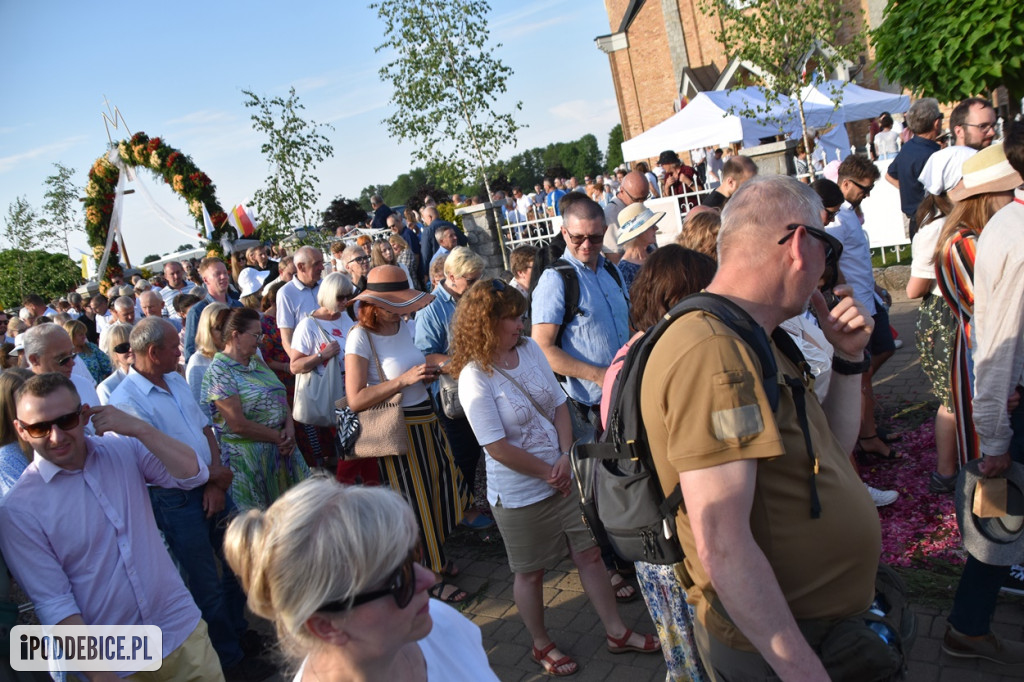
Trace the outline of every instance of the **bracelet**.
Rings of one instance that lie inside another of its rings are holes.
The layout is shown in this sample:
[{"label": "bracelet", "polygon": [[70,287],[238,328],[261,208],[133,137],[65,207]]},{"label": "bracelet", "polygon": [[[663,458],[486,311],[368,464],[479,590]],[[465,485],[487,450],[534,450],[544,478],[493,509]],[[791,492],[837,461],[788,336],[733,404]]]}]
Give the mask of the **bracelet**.
[{"label": "bracelet", "polygon": [[832,361],[832,369],[836,374],[843,375],[855,375],[865,373],[870,367],[870,357],[865,353],[860,361],[851,361],[841,358],[837,355],[834,355]]}]

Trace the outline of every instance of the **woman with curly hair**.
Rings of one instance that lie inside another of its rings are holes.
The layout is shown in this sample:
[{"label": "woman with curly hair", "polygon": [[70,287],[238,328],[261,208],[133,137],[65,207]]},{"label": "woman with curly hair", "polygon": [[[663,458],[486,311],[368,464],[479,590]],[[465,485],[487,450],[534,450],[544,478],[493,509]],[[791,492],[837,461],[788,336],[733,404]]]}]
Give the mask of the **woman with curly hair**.
[{"label": "woman with curly hair", "polygon": [[582,521],[579,506],[572,492],[569,452],[574,438],[566,399],[543,352],[533,340],[522,336],[526,300],[517,290],[498,279],[479,281],[461,298],[452,326],[452,373],[459,378],[459,396],[473,430],[486,455],[488,500],[505,543],[510,567],[514,574],[514,600],[532,640],[532,658],[549,674],[557,676],[573,675],[580,666],[556,647],[545,626],[542,588],[545,570],[554,568],[568,553],[578,569],[581,582],[605,629],[609,653],[631,652],[656,653],[661,649],[656,636],[633,634],[622,622],[598,546]]}]

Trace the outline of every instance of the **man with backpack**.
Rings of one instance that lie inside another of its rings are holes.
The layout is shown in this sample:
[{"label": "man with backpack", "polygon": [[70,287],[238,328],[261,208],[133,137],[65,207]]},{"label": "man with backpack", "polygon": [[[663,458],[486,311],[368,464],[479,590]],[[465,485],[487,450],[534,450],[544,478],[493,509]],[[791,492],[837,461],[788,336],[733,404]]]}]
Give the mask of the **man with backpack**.
[{"label": "man with backpack", "polygon": [[628,301],[621,274],[601,253],[606,224],[602,207],[587,197],[581,196],[562,203],[563,226],[560,233],[566,244],[564,253],[541,274],[532,297],[532,337],[544,352],[554,372],[563,376],[562,385],[575,407],[586,416],[599,407],[604,375],[616,352],[629,338]]},{"label": "man with backpack", "polygon": [[[727,306],[765,340],[782,321],[803,312],[809,300],[835,353],[829,394],[823,406],[813,395],[810,371],[795,349],[784,349],[780,334],[771,348],[775,363],[763,363],[761,350],[744,341],[736,329],[705,309],[684,314],[665,329],[650,351],[640,388],[640,413],[662,489],[667,496],[678,484],[683,495],[675,527],[686,558],[679,566],[696,609],[695,636],[703,664],[714,679],[765,679],[773,674],[782,679],[828,680],[834,663],[826,652],[837,621],[866,632],[865,645],[889,646],[870,629],[880,546],[880,528],[876,509],[847,456],[859,432],[860,376],[867,367],[864,350],[870,336],[872,319],[844,286],[836,288],[841,302],[829,311],[818,287],[827,262],[834,262],[842,248],[821,228],[821,202],[808,186],[784,175],[753,179],[736,192],[725,209],[719,240],[719,268],[707,291],[726,299]],[[842,663],[857,666],[872,664],[877,657],[868,651]]]}]

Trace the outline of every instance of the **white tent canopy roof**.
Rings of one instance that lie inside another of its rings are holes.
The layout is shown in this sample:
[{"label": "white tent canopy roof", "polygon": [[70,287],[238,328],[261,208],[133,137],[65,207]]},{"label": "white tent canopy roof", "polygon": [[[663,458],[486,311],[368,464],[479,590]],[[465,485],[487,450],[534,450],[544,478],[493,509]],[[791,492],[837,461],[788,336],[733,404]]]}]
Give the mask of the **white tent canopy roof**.
[{"label": "white tent canopy roof", "polygon": [[[763,93],[754,86],[732,91],[722,90],[701,92],[674,116],[622,144],[623,158],[630,161],[656,157],[664,150],[685,150],[742,141],[745,146],[757,145],[760,139],[784,133],[789,136],[799,135],[800,124],[795,103],[784,97],[781,105],[767,107]],[[909,107],[910,97],[866,89],[855,84],[832,80],[806,87],[803,92],[805,116],[809,127],[818,128],[877,116],[882,112],[905,112]],[[755,118],[748,118],[728,113],[730,108],[758,110],[767,112]],[[833,88],[843,91],[842,105],[836,111],[832,98]]]},{"label": "white tent canopy roof", "polygon": [[835,80],[828,80],[814,86],[808,85],[800,92],[804,101],[830,106],[834,104],[833,93],[842,93],[840,109],[846,122],[874,118],[883,112],[896,113],[906,112],[910,105],[910,96],[872,90],[852,83]]},{"label": "white tent canopy roof", "polygon": [[[623,159],[630,161],[655,157],[665,150],[685,150],[738,141],[742,141],[747,146],[757,145],[760,139],[784,133],[789,134],[800,128],[796,105],[784,97],[782,104],[769,107],[762,93],[755,86],[733,91],[708,91],[699,93],[681,110],[672,117],[622,144]],[[824,127],[843,120],[834,111],[832,105],[811,102],[804,105],[808,125],[812,127]],[[757,110],[767,112],[756,119],[743,117],[729,113],[730,108]]]}]

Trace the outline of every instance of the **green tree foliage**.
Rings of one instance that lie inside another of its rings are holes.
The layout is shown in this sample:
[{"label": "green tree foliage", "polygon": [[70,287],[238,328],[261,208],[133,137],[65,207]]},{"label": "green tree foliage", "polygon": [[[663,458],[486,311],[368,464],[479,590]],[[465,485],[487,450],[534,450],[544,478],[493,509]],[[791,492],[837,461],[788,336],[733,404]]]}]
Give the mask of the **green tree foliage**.
[{"label": "green tree foliage", "polygon": [[[705,14],[719,16],[721,28],[714,33],[717,41],[729,47],[733,56],[757,65],[765,74],[764,81],[756,85],[764,95],[769,107],[780,104],[781,96],[795,97],[798,111],[790,114],[799,117],[806,147],[810,148],[802,100],[797,95],[806,82],[805,73],[830,73],[846,62],[855,63],[865,48],[862,19],[835,0],[756,0],[741,4],[733,0],[701,0],[700,7]],[[729,112],[743,116],[757,116],[766,112],[755,109]],[[831,93],[834,99],[841,93]]]},{"label": "green tree foliage", "polygon": [[56,242],[62,245],[64,252],[70,256],[69,238],[72,232],[84,229],[84,224],[79,223],[78,208],[80,189],[73,181],[75,170],[67,167],[58,162],[53,164],[56,172],[44,180],[47,189],[44,195],[46,201],[43,205],[44,223]]},{"label": "green tree foliage", "polygon": [[191,250],[195,248],[192,244],[188,243],[179,246],[175,251],[176,253],[183,252]]},{"label": "green tree foliage", "polygon": [[80,265],[62,253],[51,253],[41,250],[8,249],[0,252],[0,271],[6,274],[0,278],[0,306],[6,308],[19,305],[25,295],[36,293],[48,300],[65,295],[82,282]]},{"label": "green tree foliage", "polygon": [[314,209],[320,195],[317,186],[319,179],[315,174],[316,166],[333,155],[333,148],[323,130],[333,130],[332,126],[304,119],[300,112],[306,108],[299,101],[294,88],[290,88],[288,97],[261,97],[248,90],[243,90],[245,107],[256,110],[251,115],[253,129],[265,135],[266,139],[261,148],[270,169],[265,186],[254,193],[254,202],[261,219],[261,237],[276,241],[290,232],[289,228],[310,225],[320,217]]},{"label": "green tree foliage", "polygon": [[877,63],[886,77],[923,96],[932,96],[944,102],[952,102],[987,92],[1001,85],[1006,85],[1012,99],[1019,98],[1024,92],[1024,3],[992,0],[971,0],[955,3],[926,0],[902,1],[888,0],[881,25],[871,33]]},{"label": "green tree foliage", "polygon": [[25,197],[19,197],[8,206],[7,216],[5,217],[3,235],[6,242],[11,249],[29,250],[50,245],[52,239],[52,235],[47,226],[40,218],[35,208],[29,203]]},{"label": "green tree foliage", "polygon": [[322,224],[324,229],[332,233],[339,227],[353,225],[367,219],[367,211],[356,201],[338,195],[329,205],[322,217]]},{"label": "green tree foliage", "polygon": [[161,256],[157,254],[148,254],[143,260],[143,264],[147,264],[161,259]]},{"label": "green tree foliage", "polygon": [[[494,108],[498,96],[506,92],[506,80],[510,72],[494,55],[500,45],[490,45],[486,16],[491,9],[487,2],[467,0],[381,0],[370,5],[384,24],[384,41],[375,49],[379,52],[397,50],[397,56],[380,70],[381,77],[392,84],[394,113],[385,120],[389,132],[400,140],[416,142],[415,158],[425,162],[442,159],[452,166],[464,168],[476,167],[482,175],[485,186],[489,185],[487,168],[506,144],[514,147],[519,126],[511,113],[498,113]],[[515,110],[521,110],[521,102],[516,102]]]},{"label": "green tree foliage", "polygon": [[609,137],[606,167],[609,173],[624,163],[621,147],[624,140],[622,128],[621,124],[616,124],[610,132]]}]

